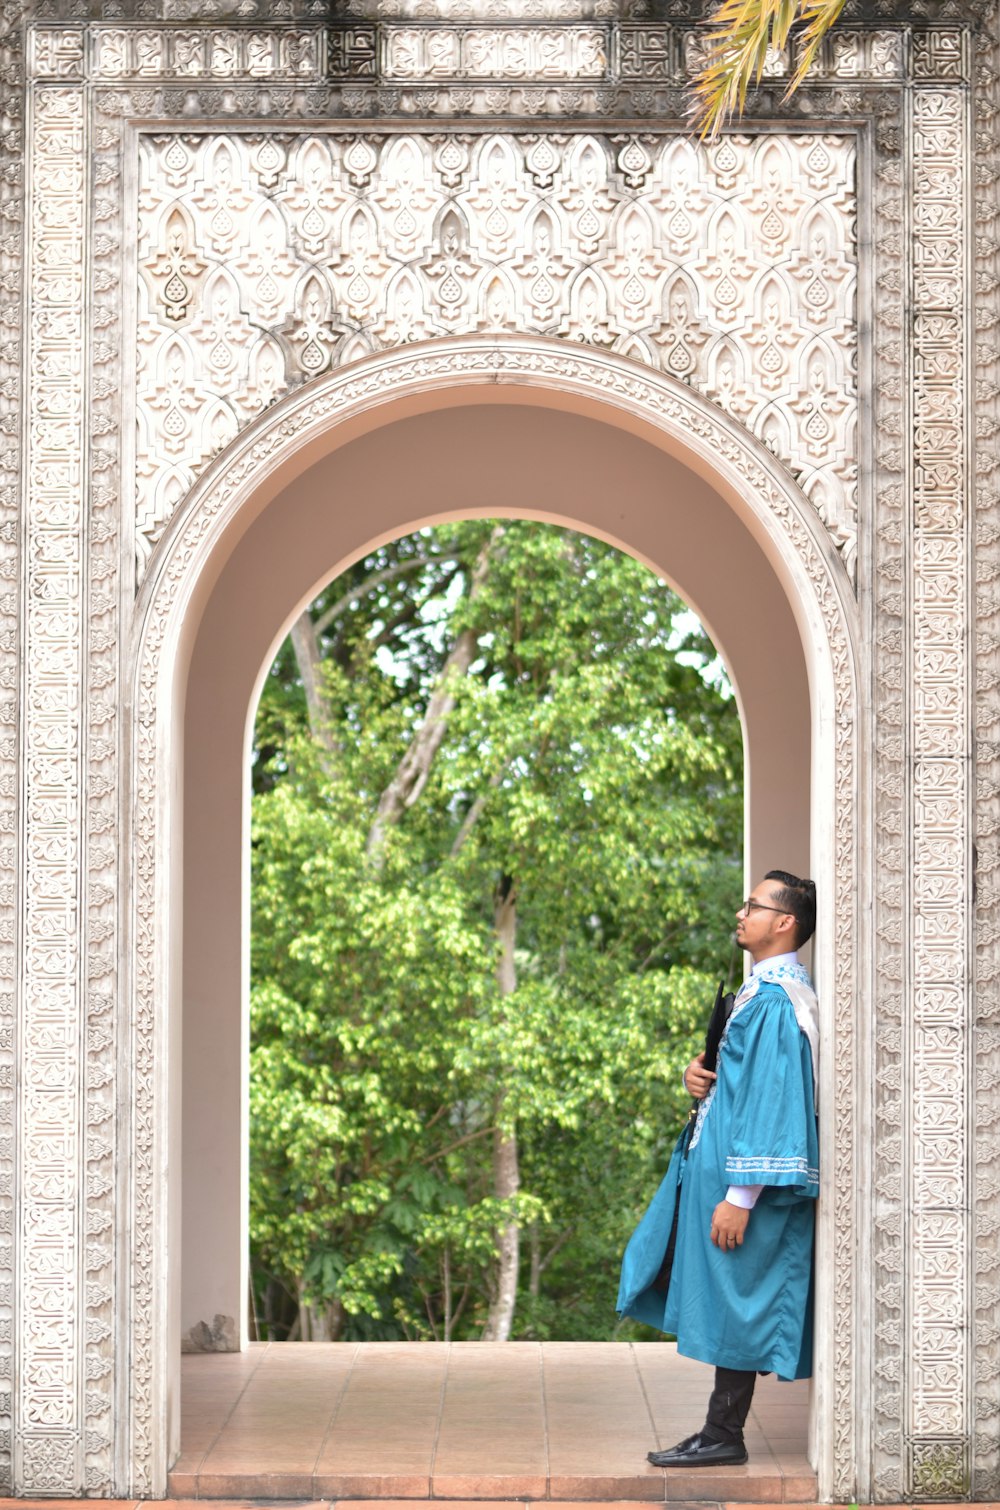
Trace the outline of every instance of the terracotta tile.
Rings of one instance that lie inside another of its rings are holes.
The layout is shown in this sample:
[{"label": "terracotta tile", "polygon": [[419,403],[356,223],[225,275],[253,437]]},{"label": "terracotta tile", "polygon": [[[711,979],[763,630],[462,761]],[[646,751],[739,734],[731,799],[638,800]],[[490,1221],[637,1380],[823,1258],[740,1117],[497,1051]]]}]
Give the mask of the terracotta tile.
[{"label": "terracotta tile", "polygon": [[752,1472],[749,1464],[743,1467],[714,1471],[700,1468],[692,1471],[670,1470],[665,1471],[667,1501],[698,1499],[730,1500],[738,1497],[738,1503],[780,1504],[781,1481],[771,1475],[759,1475]]},{"label": "terracotta tile", "polygon": [[784,1478],[783,1485],[784,1493],[787,1497],[787,1502],[798,1503],[809,1500],[814,1503],[816,1498],[818,1485],[815,1473],[799,1475],[791,1475]]},{"label": "terracotta tile", "polygon": [[350,1447],[352,1443],[364,1443],[371,1451],[399,1444],[409,1452],[420,1450],[431,1452],[435,1438],[435,1422],[417,1423],[404,1421],[397,1426],[390,1422],[370,1421],[337,1417],[324,1439],[320,1454],[320,1461],[339,1454],[345,1446]]},{"label": "terracotta tile", "polygon": [[168,1473],[167,1486],[172,1502],[177,1498],[196,1498],[198,1493],[198,1476],[196,1472],[178,1472],[174,1470]]},{"label": "terracotta tile", "polygon": [[554,1465],[571,1468],[573,1459],[581,1465],[593,1466],[599,1471],[611,1465],[616,1476],[620,1468],[627,1469],[637,1455],[643,1461],[648,1451],[652,1449],[655,1434],[652,1429],[637,1431],[633,1426],[627,1431],[606,1431],[594,1430],[575,1432],[565,1429],[549,1431],[549,1446],[550,1458]]},{"label": "terracotta tile", "polygon": [[[464,1479],[473,1478],[486,1481],[529,1478],[541,1482],[543,1496],[548,1476],[548,1466],[543,1452],[520,1455],[485,1455],[472,1450],[442,1458],[436,1457],[429,1468],[433,1481],[456,1478]],[[523,1492],[511,1490],[511,1494]]]},{"label": "terracotta tile", "polygon": [[[204,1454],[196,1452],[189,1453],[185,1451],[178,1458],[171,1467],[171,1472],[191,1472],[196,1471]],[[109,1502],[110,1505],[117,1502]]]},{"label": "terracotta tile", "polygon": [[249,1498],[258,1500],[277,1499],[313,1499],[312,1474],[257,1472],[215,1473],[203,1473],[198,1476],[198,1497],[214,1499]]},{"label": "terracotta tile", "polygon": [[[199,1479],[207,1476],[234,1476],[259,1475],[263,1480],[275,1474],[291,1475],[300,1480],[314,1473],[316,1456],[315,1451],[303,1453],[290,1452],[280,1453],[273,1449],[267,1449],[263,1451],[246,1449],[238,1451],[224,1450],[207,1456],[199,1468]],[[253,1494],[253,1498],[260,1498],[262,1494]],[[204,1495],[200,1489],[199,1498]]]},{"label": "terracotta tile", "polygon": [[[670,1344],[461,1344],[269,1344],[247,1355],[190,1355],[184,1361],[183,1453],[171,1477],[171,1493],[284,1498],[292,1483],[297,1497],[425,1499],[433,1486],[452,1500],[468,1496],[480,1510],[490,1495],[538,1501],[569,1495],[585,1504],[612,1497],[647,1504],[669,1495],[672,1505],[730,1495],[760,1503],[815,1495],[815,1477],[805,1459],[809,1392],[762,1380],[749,1429],[750,1467],[707,1476],[705,1470],[665,1475],[644,1463],[647,1450],[682,1440],[702,1423],[702,1386],[710,1386],[711,1370],[678,1356]],[[546,1483],[546,1423],[550,1450]],[[541,1391],[543,1369],[549,1421]]]},{"label": "terracotta tile", "polygon": [[316,1461],[313,1471],[315,1475],[336,1477],[359,1473],[364,1474],[373,1472],[429,1478],[433,1461],[432,1444],[424,1444],[411,1448],[404,1445],[380,1448],[376,1444],[356,1443],[345,1443],[340,1451],[326,1452]]},{"label": "terracotta tile", "polygon": [[[205,1510],[204,1502],[192,1499],[171,1498],[163,1501],[142,1501],[142,1510],[196,1510]],[[253,1510],[254,1502],[247,1499],[240,1500],[220,1501],[214,1503],[213,1510]],[[304,1504],[296,1507],[296,1510],[322,1510],[317,1504]],[[102,1510],[107,1506],[113,1502],[102,1502]]]},{"label": "terracotta tile", "polygon": [[475,1472],[439,1474],[436,1470],[431,1479],[431,1495],[436,1498],[491,1498],[516,1499],[545,1498],[548,1485],[545,1473],[497,1474]]},{"label": "terracotta tile", "polygon": [[[529,1502],[490,1500],[448,1500],[448,1510],[509,1510],[518,1505],[528,1506]],[[412,1499],[381,1499],[376,1510],[412,1510]],[[371,1502],[366,1500],[339,1500],[335,1510],[373,1510]],[[636,1507],[615,1507],[615,1510],[636,1510]],[[583,1507],[571,1507],[571,1510],[583,1510]]]},{"label": "terracotta tile", "polygon": [[[669,1510],[725,1510],[717,1501],[692,1499],[690,1500],[674,1500],[669,1503]],[[773,1507],[773,1510],[778,1510],[778,1507]]]},{"label": "terracotta tile", "polygon": [[318,1452],[323,1436],[322,1429],[283,1430],[271,1431],[255,1427],[226,1430],[219,1434],[206,1457],[220,1454],[247,1453],[258,1459],[271,1455],[286,1456],[290,1453],[299,1455],[310,1450]]},{"label": "terracotta tile", "polygon": [[[47,1510],[80,1510],[81,1499],[64,1499],[0,1498],[0,1506],[7,1510]],[[119,1501],[107,1500],[101,1501],[101,1510],[136,1510],[141,1502],[133,1499]],[[906,1510],[912,1510],[911,1506]]]},{"label": "terracotta tile", "polygon": [[[396,1499],[410,1500],[428,1498],[430,1491],[429,1475],[413,1475],[386,1473],[380,1474],[368,1474],[353,1472],[338,1473],[325,1471],[314,1475],[312,1492],[324,1499],[338,1501],[338,1510],[345,1501],[352,1502],[359,1499],[365,1502],[365,1510],[373,1510],[369,1502],[374,1499],[391,1504]],[[384,1510],[384,1503],[379,1505],[378,1510]]]},{"label": "terracotta tile", "polygon": [[662,1471],[647,1466],[647,1475],[624,1476],[567,1474],[549,1472],[549,1499],[554,1500],[629,1500],[645,1503],[664,1500],[664,1476]]},{"label": "terracotta tile", "polygon": [[374,1457],[409,1471],[419,1467],[428,1473],[433,1452],[435,1423],[431,1422],[419,1430],[410,1423],[403,1423],[398,1430],[363,1422],[353,1424],[338,1417],[322,1446],[316,1460],[316,1471],[339,1471],[346,1467],[363,1465]]},{"label": "terracotta tile", "polygon": [[[593,1510],[593,1500],[565,1500],[559,1499],[558,1504],[558,1510]],[[613,1510],[648,1510],[650,1502],[639,1500],[620,1500],[613,1503]],[[526,1510],[534,1510],[534,1506],[547,1503],[536,1501],[530,1501]],[[337,1510],[341,1510],[338,1505]],[[448,1510],[452,1510],[451,1505]]]},{"label": "terracotta tile", "polygon": [[443,1430],[435,1445],[437,1461],[459,1459],[475,1460],[486,1466],[497,1463],[501,1460],[514,1459],[519,1462],[529,1459],[544,1460],[546,1449],[545,1437],[540,1422],[536,1422],[531,1430],[513,1433],[503,1429],[502,1423],[486,1422],[481,1426],[458,1433],[454,1432],[446,1437]]}]

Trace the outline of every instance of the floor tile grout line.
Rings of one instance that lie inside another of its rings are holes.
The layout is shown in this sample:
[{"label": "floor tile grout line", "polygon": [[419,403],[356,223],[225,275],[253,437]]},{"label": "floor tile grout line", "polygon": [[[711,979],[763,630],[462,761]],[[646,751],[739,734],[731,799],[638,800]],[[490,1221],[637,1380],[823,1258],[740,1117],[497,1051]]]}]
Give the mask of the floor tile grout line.
[{"label": "floor tile grout line", "polygon": [[438,1413],[428,1469],[428,1496],[433,1498],[433,1488],[437,1454],[444,1414],[446,1393],[451,1364],[453,1343],[449,1340],[446,1344],[445,1364],[442,1376]]},{"label": "floor tile grout line", "polygon": [[545,1367],[545,1355],[543,1346],[539,1342],[538,1347],[539,1370],[542,1412],[543,1442],[545,1477],[545,1500],[551,1500],[551,1472],[547,1385]]},{"label": "floor tile grout line", "polygon": [[636,1345],[633,1341],[628,1344],[640,1391],[646,1407],[656,1449],[660,1450],[661,1442],[659,1434],[645,1382],[635,1351]]},{"label": "floor tile grout line", "polygon": [[[260,1356],[254,1364],[236,1395],[228,1411],[223,1418],[218,1430],[207,1447],[198,1460],[197,1466],[194,1471],[194,1497],[200,1500],[200,1475],[207,1458],[218,1442],[242,1397],[259,1370],[270,1344],[266,1343],[261,1351]],[[180,1448],[183,1455],[183,1441]]]},{"label": "floor tile grout line", "polygon": [[310,1488],[313,1498],[316,1499],[316,1480],[319,1464],[322,1458],[325,1446],[333,1431],[350,1383],[360,1351],[360,1344],[355,1341],[349,1367],[344,1376],[339,1394],[319,1443],[310,1481]]}]

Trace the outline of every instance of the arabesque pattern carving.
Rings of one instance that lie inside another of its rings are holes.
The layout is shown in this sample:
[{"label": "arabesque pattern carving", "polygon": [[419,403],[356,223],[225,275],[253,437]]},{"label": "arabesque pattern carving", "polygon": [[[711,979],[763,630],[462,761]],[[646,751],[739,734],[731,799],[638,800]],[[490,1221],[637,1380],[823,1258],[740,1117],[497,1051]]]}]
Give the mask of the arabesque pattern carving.
[{"label": "arabesque pattern carving", "polygon": [[407,341],[477,331],[533,331],[620,352],[687,382],[747,426],[790,466],[851,564],[856,537],[854,147],[846,135],[733,136],[705,149],[675,135],[516,134],[344,134],[317,131],[309,135],[177,133],[141,139],[137,525],[139,567],[201,468],[280,393],[339,364]]},{"label": "arabesque pattern carving", "polygon": [[974,1100],[972,1177],[976,1208],[973,1242],[972,1456],[974,1493],[982,1500],[1000,1499],[1000,1465],[996,1451],[1000,1432],[1000,1373],[995,1366],[1000,1338],[1000,1063],[1000,19],[994,6],[976,41],[975,63],[976,195],[974,207],[976,224],[975,269],[981,304],[977,312],[975,532],[977,612],[975,648],[976,772],[976,857],[975,1010],[972,1027]]},{"label": "arabesque pattern carving", "polygon": [[[903,277],[890,274],[875,279],[875,323],[873,365],[876,489],[871,552],[875,752],[874,863],[874,991],[875,995],[873,1201],[871,1245],[875,1334],[872,1340],[873,1469],[871,1495],[881,1502],[899,1502],[903,1497],[904,1358],[905,1178],[903,1123],[905,1094],[906,944],[904,880],[909,870],[907,807],[908,764],[903,692],[908,676],[907,616],[909,612],[904,562],[904,517],[909,459],[904,450],[906,427],[906,289]],[[875,233],[889,269],[901,266],[908,238],[903,171],[903,99],[885,101],[878,119],[873,194]],[[838,1348],[866,1347],[866,1329],[859,1320],[853,1337],[838,1339]],[[838,1498],[853,1497],[846,1474],[838,1485]]]},{"label": "arabesque pattern carving", "polygon": [[916,1498],[961,1497],[969,1483],[968,1296],[965,1276],[972,1253],[967,1224],[969,1150],[967,1098],[971,1036],[967,1013],[968,919],[953,900],[956,881],[971,874],[968,794],[970,686],[967,599],[964,580],[969,551],[968,467],[965,320],[968,263],[964,172],[954,168],[965,161],[967,95],[957,88],[928,87],[913,92],[913,268],[912,509],[908,532],[913,681],[909,709],[912,761],[911,856],[907,905],[912,935],[913,1006],[908,1024],[913,1095],[907,1098],[904,1132],[910,1151],[908,1282],[906,1288],[909,1466],[908,1494]]},{"label": "arabesque pattern carving", "polygon": [[79,1491],[83,1481],[80,1394],[84,1335],[78,1323],[77,1278],[82,1253],[80,1040],[83,801],[80,675],[85,583],[84,474],[85,440],[81,384],[84,314],[84,102],[82,90],[53,88],[39,94],[34,105],[29,184],[29,229],[46,247],[46,256],[32,260],[28,338],[32,415],[26,458],[28,501],[24,516],[25,659],[31,670],[24,710],[23,842],[31,860],[33,884],[25,894],[22,913],[21,1088],[20,1182],[26,1196],[21,1213],[15,1317],[19,1352],[16,1389],[15,1476],[20,1493],[51,1494]]},{"label": "arabesque pattern carving", "polygon": [[90,473],[85,708],[87,799],[86,853],[85,984],[85,1176],[90,1208],[85,1256],[85,1305],[86,1309],[84,1483],[88,1495],[112,1495],[114,1483],[112,1445],[115,1398],[115,1264],[117,1233],[114,1214],[115,1170],[122,1137],[116,1114],[116,1051],[120,1016],[118,989],[120,940],[118,891],[119,803],[117,787],[120,709],[118,621],[121,581],[122,532],[119,518],[122,349],[119,308],[98,298],[116,289],[122,249],[121,164],[116,131],[110,130],[98,104],[90,211],[95,230],[91,259],[91,303],[96,334],[90,345],[88,404]]},{"label": "arabesque pattern carving", "polygon": [[22,65],[19,27],[0,25],[0,109],[9,126],[0,139],[0,283],[4,296],[0,301],[0,1495],[12,1493],[13,1413],[15,1378],[14,1335],[16,1120],[17,1043],[16,1026],[19,775],[20,552],[19,491],[21,460],[20,432],[23,325],[22,312],[24,193],[19,149],[23,138],[24,100],[16,85]]}]

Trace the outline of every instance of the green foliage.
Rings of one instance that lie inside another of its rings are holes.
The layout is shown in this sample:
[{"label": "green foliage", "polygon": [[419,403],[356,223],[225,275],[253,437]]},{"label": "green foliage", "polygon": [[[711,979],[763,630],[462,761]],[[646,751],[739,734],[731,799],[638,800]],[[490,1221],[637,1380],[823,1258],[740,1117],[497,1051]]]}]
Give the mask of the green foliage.
[{"label": "green foliage", "polygon": [[[640,563],[588,537],[527,522],[474,521],[393,541],[331,585],[310,611],[323,671],[322,704],[308,706],[294,653],[283,647],[260,700],[254,773],[251,1138],[251,1230],[258,1300],[280,1335],[302,1305],[325,1315],[333,1336],[480,1336],[497,1286],[498,1232],[514,1221],[524,1236],[514,1335],[537,1337],[611,1336],[620,1249],[656,1184],[688,1107],[679,1074],[700,1043],[719,970],[729,965],[733,902],[741,893],[741,744],[738,718],[711,646],[677,598]],[[441,738],[376,846],[374,816],[430,718]],[[517,897],[514,989],[500,989],[495,916],[498,896]],[[517,1140],[520,1188],[498,1196],[492,1156],[498,1135]],[[474,656],[463,671],[447,659],[464,634],[473,636]]]}]

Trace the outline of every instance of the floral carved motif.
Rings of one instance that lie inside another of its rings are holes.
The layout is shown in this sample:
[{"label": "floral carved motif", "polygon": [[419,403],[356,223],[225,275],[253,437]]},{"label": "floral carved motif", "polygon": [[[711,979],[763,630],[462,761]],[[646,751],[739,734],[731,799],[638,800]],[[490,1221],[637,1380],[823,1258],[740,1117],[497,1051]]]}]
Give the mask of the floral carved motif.
[{"label": "floral carved motif", "polygon": [[15,1087],[17,1079],[16,994],[18,962],[17,925],[19,798],[20,545],[20,506],[23,321],[22,317],[24,196],[22,163],[24,100],[17,83],[23,63],[17,24],[0,29],[0,107],[9,126],[0,144],[0,282],[5,296],[0,300],[0,1494],[10,1495],[13,1484],[13,1435],[15,1375],[15,1269],[14,1238],[16,1230],[15,1178],[17,1158]]},{"label": "floral carved motif", "polygon": [[[995,5],[976,38],[976,217],[975,276],[980,295],[976,324],[975,549],[976,573],[975,697],[976,747],[975,776],[975,1014],[972,1024],[973,1103],[970,1132],[973,1140],[971,1168],[976,1202],[972,1273],[972,1470],[975,1495],[984,1500],[1000,1499],[1000,1465],[996,1446],[1000,1433],[1000,1373],[995,1366],[1000,1335],[1000,1185],[996,1172],[1000,1162],[1000,33]],[[964,38],[951,38],[949,68],[954,69]],[[944,60],[928,58],[928,70]]]},{"label": "floral carved motif", "polygon": [[318,130],[302,139],[286,133],[148,136],[141,142],[139,390],[140,460],[136,484],[137,544],[141,563],[202,466],[281,392],[329,368],[408,340],[480,330],[530,330],[619,351],[688,382],[741,420],[792,468],[851,564],[856,534],[853,145],[847,136],[733,137],[704,150],[679,137],[346,135]]},{"label": "floral carved motif", "polygon": [[[904,881],[908,866],[906,801],[907,753],[903,692],[908,676],[906,638],[907,596],[904,557],[904,511],[908,482],[908,458],[904,453],[906,386],[905,283],[895,272],[902,263],[907,232],[901,150],[903,98],[885,100],[878,119],[872,193],[875,233],[890,275],[875,279],[873,394],[876,505],[873,511],[872,583],[874,726],[878,731],[874,774],[877,796],[874,817],[874,991],[877,1025],[874,1049],[874,1113],[872,1270],[877,1328],[870,1368],[873,1433],[872,1496],[884,1502],[903,1498],[903,1371],[905,1354],[904,1295],[904,1151],[902,1131],[905,1063],[904,1039],[906,960]],[[864,1338],[856,1331],[837,1338],[838,1353],[854,1353]],[[837,1498],[854,1496],[846,1473],[838,1481]],[[845,1434],[837,1460],[843,1463],[850,1448]],[[865,1368],[854,1371],[864,1389]]]},{"label": "floral carved motif", "polygon": [[965,994],[969,968],[966,914],[953,901],[955,883],[969,871],[968,799],[970,678],[966,578],[969,521],[965,317],[968,264],[964,185],[967,98],[962,90],[936,87],[915,91],[913,103],[913,265],[912,511],[908,536],[911,582],[912,688],[909,705],[913,749],[908,910],[912,935],[911,970],[917,1002],[910,1029],[913,1096],[908,1098],[904,1132],[910,1147],[909,1221],[911,1228],[907,1291],[909,1481],[905,1489],[916,1498],[963,1495],[968,1483],[967,1369],[968,1165],[968,1082],[971,1041]]},{"label": "floral carved motif", "polygon": [[76,1026],[80,1021],[83,807],[80,657],[84,631],[85,541],[84,516],[84,419],[81,381],[84,333],[84,101],[81,89],[48,89],[36,99],[31,146],[30,235],[45,240],[46,257],[32,260],[28,330],[32,423],[26,440],[27,507],[24,512],[24,656],[31,669],[24,709],[23,839],[33,867],[23,904],[23,984],[19,1028],[23,1046],[19,1180],[26,1197],[21,1213],[16,1318],[19,1353],[16,1390],[15,1477],[21,1493],[78,1492],[84,1478],[78,1408],[84,1338],[74,1306],[77,1272],[82,1256],[80,1137],[82,1088]]}]

